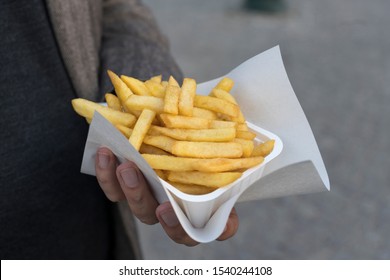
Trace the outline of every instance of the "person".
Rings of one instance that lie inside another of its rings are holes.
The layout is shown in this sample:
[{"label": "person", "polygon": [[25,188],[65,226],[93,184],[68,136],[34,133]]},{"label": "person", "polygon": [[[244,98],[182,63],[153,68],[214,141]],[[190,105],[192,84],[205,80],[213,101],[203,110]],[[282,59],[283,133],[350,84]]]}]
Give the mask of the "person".
[{"label": "person", "polygon": [[[96,163],[97,178],[79,173],[88,125],[76,115],[71,106],[71,100],[77,96],[96,101],[102,100],[103,94],[112,87],[106,74],[107,69],[141,79],[161,74],[166,78],[171,75],[181,81],[182,75],[170,53],[167,41],[161,34],[149,10],[137,0],[88,0],[84,1],[28,0],[5,0],[0,2],[0,32],[2,40],[0,47],[0,87],[2,109],[0,113],[1,140],[0,153],[2,161],[0,168],[0,254],[2,259],[123,259],[142,258],[132,216],[147,224],[160,223],[167,234],[173,241],[189,246],[198,244],[183,231],[169,203],[158,205],[140,170],[131,162],[119,164],[110,150],[101,147],[97,152]],[[234,235],[238,227],[238,217],[233,209],[224,232],[219,239],[224,240]]]}]

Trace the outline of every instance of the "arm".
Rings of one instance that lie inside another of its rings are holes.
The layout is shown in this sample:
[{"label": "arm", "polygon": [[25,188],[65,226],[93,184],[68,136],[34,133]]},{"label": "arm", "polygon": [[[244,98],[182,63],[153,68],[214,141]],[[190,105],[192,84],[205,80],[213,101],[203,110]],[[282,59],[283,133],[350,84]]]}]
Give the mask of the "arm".
[{"label": "arm", "polygon": [[102,41],[100,55],[101,59],[100,76],[100,83],[101,93],[112,89],[106,72],[108,68],[119,74],[123,74],[141,79],[147,79],[152,76],[162,74],[166,80],[171,74],[178,80],[182,80],[182,75],[180,70],[171,56],[167,40],[161,33],[149,9],[144,6],[138,0],[105,0],[103,6],[103,16]]}]

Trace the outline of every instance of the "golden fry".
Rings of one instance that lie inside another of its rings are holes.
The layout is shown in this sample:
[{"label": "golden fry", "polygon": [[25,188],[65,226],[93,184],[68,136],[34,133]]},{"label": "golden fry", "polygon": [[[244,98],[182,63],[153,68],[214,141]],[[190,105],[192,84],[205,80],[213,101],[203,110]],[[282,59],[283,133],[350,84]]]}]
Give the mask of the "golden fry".
[{"label": "golden fry", "polygon": [[177,115],[179,111],[178,110],[178,106],[180,94],[180,88],[176,86],[168,85],[168,86],[165,93],[164,102],[164,107],[163,109],[165,113],[167,113]]},{"label": "golden fry", "polygon": [[218,173],[200,172],[196,171],[182,172],[176,172],[172,171],[174,172],[169,172],[168,179],[169,181],[188,184],[194,184],[203,186],[214,187],[214,188],[218,187],[222,187],[227,185],[231,183],[241,177],[242,173],[238,172],[222,172]]},{"label": "golden fry", "polygon": [[144,82],[145,85],[148,89],[152,95],[153,96],[161,98],[164,98],[165,94],[165,90],[166,88],[160,83],[153,80],[149,80]]},{"label": "golden fry", "polygon": [[193,158],[187,158],[171,156],[160,155],[148,154],[142,154],[143,157],[153,169],[167,170],[174,171],[192,171],[194,170],[193,165],[194,162],[198,160],[199,159]]},{"label": "golden fry", "polygon": [[274,147],[275,140],[271,139],[254,147],[253,151],[251,155],[252,157],[255,156],[261,156],[265,157],[271,153]]},{"label": "golden fry", "polygon": [[201,118],[207,119],[214,120],[218,119],[217,118],[217,114],[214,112],[206,109],[195,107],[193,109],[193,115],[191,116]]},{"label": "golden fry", "polygon": [[233,141],[236,143],[240,143],[238,144],[242,145],[243,151],[243,157],[250,157],[254,148],[254,142],[251,140],[243,139],[239,138],[235,138]]},{"label": "golden fry", "polygon": [[158,83],[161,83],[162,79],[162,75],[158,75],[156,76],[152,76],[154,77],[150,78],[150,80]]},{"label": "golden fry", "polygon": [[210,128],[236,128],[238,123],[230,121],[216,120],[212,120],[210,123],[209,129]]},{"label": "golden fry", "polygon": [[131,89],[133,93],[142,96],[150,96],[152,95],[149,90],[142,81],[139,80],[135,78],[123,75],[122,74],[121,79],[127,86],[127,87]]},{"label": "golden fry", "polygon": [[130,128],[120,124],[115,125],[115,127],[128,139],[132,133],[133,129]]},{"label": "golden fry", "polygon": [[176,79],[172,76],[170,76],[168,80],[168,85],[179,87],[180,87],[180,86]]},{"label": "golden fry", "polygon": [[124,105],[126,101],[133,93],[127,85],[113,72],[109,70],[107,72],[111,81],[112,85],[113,84],[116,94],[118,97],[122,105]]},{"label": "golden fry", "polygon": [[178,140],[193,141],[201,141],[206,142],[204,141],[217,142],[224,142],[233,140],[235,138],[236,132],[235,128],[230,128],[208,129],[186,129],[172,128],[153,126],[153,130],[161,133],[162,134]]},{"label": "golden fry", "polygon": [[159,116],[166,127],[171,128],[175,128],[196,129],[205,129],[209,128],[210,124],[211,121],[206,119],[193,117],[184,116],[178,115],[164,114],[160,114]]},{"label": "golden fry", "polygon": [[249,129],[246,123],[238,123],[237,126],[237,130],[240,131],[248,131]]},{"label": "golden fry", "polygon": [[105,94],[105,98],[108,107],[118,111],[122,111],[121,104],[117,96],[113,94],[109,93],[107,93]]},{"label": "golden fry", "polygon": [[206,159],[194,158],[178,157],[167,155],[143,154],[144,158],[153,169],[157,169],[171,171],[191,171],[214,172],[221,172],[232,171],[242,169],[247,169],[257,165],[263,162],[264,158],[262,157],[238,158],[214,158]]},{"label": "golden fry", "polygon": [[220,80],[218,84],[217,84],[215,88],[221,89],[227,92],[230,92],[234,85],[234,81],[231,79],[227,77],[224,77],[224,78]]},{"label": "golden fry", "polygon": [[155,112],[148,109],[144,109],[142,112],[135,125],[132,133],[130,136],[129,141],[137,151],[138,151],[143,141],[145,136],[147,133],[156,114]]},{"label": "golden fry", "polygon": [[146,154],[163,155],[171,155],[171,154],[157,147],[143,143],[140,148],[139,152],[142,154]]},{"label": "golden fry", "polygon": [[158,176],[159,177],[164,180],[167,181],[167,175],[168,175],[165,171],[161,170],[154,169],[156,170],[154,170]]},{"label": "golden fry", "polygon": [[[218,88],[214,88],[211,93],[210,96],[213,96],[229,102],[233,104],[238,105],[238,104],[235,98],[228,92],[224,90]],[[239,112],[237,117],[229,117],[234,121],[235,121],[239,123],[245,123],[245,119],[241,110],[239,108]]]},{"label": "golden fry", "polygon": [[194,106],[210,110],[215,112],[224,114],[233,117],[238,117],[239,113],[239,107],[235,104],[229,102],[225,100],[214,97],[197,95],[194,98]]},{"label": "golden fry", "polygon": [[131,97],[127,99],[125,104],[128,109],[133,110],[138,110],[149,109],[156,112],[157,113],[163,113],[164,107],[164,101],[163,99],[151,96],[144,96],[132,95]]},{"label": "golden fry", "polygon": [[252,132],[248,131],[243,131],[237,130],[236,135],[237,138],[245,139],[250,140],[252,140],[256,138],[256,134]]},{"label": "golden fry", "polygon": [[253,167],[263,162],[265,158],[261,157],[251,157],[249,158],[234,158],[236,159],[228,158],[219,158],[205,159],[201,159],[193,163],[194,170],[206,172],[221,172],[239,170],[245,170]]},{"label": "golden fry", "polygon": [[192,116],[193,114],[193,108],[194,98],[196,94],[196,82],[194,79],[186,78],[183,81],[183,85],[182,85],[180,97],[178,106],[180,114],[184,116]]},{"label": "golden fry", "polygon": [[172,148],[176,140],[173,139],[169,137],[161,135],[159,137],[158,135],[156,136],[146,135],[144,139],[144,143],[161,149],[170,153],[172,153]]},{"label": "golden fry", "polygon": [[237,158],[241,157],[243,152],[242,147],[240,144],[232,142],[223,142],[219,143],[209,142],[201,142],[179,141],[175,141],[171,147],[171,153],[177,156],[185,157],[204,158]]},{"label": "golden fry", "polygon": [[210,193],[217,189],[217,188],[208,187],[204,186],[201,186],[193,184],[186,184],[168,181],[170,184],[182,192],[187,194],[194,195],[202,195]]},{"label": "golden fry", "polygon": [[107,107],[85,99],[79,98],[72,100],[72,105],[74,110],[80,115],[86,118],[92,119],[95,111],[98,111],[102,115],[109,121],[114,124],[121,124],[130,127],[135,123],[136,119],[134,116],[128,113],[117,111]]}]

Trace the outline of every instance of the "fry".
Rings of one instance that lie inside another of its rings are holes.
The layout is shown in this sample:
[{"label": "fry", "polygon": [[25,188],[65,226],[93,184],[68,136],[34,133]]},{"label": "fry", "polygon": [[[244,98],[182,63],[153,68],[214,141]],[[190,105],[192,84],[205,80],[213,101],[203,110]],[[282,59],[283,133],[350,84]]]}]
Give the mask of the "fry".
[{"label": "fry", "polygon": [[165,93],[164,101],[164,105],[163,109],[165,113],[169,113],[172,114],[177,115],[179,111],[178,110],[178,105],[180,93],[180,88],[176,86],[168,85],[168,86]]},{"label": "fry", "polygon": [[102,115],[110,122],[114,124],[121,124],[130,127],[135,123],[136,119],[134,116],[128,113],[117,111],[107,107],[85,99],[80,98],[72,99],[72,105],[74,110],[80,115],[86,118],[92,119],[95,111],[98,111]]},{"label": "fry", "polygon": [[[218,88],[214,88],[211,93],[210,96],[213,96],[229,102],[233,104],[238,105],[238,104],[235,98],[228,92],[222,89]],[[245,123],[245,119],[241,110],[239,108],[238,116],[236,117],[232,117],[233,122],[234,121],[236,121],[239,123]]]},{"label": "fry", "polygon": [[203,186],[201,186],[193,184],[186,184],[168,181],[170,184],[182,192],[187,194],[194,195],[202,195],[210,193],[217,189],[218,188],[214,188]]},{"label": "fry", "polygon": [[121,79],[127,86],[127,87],[131,89],[133,93],[138,95],[145,96],[150,96],[152,95],[149,90],[142,81],[139,80],[135,78],[126,76],[125,75],[121,75]]},{"label": "fry", "polygon": [[150,80],[158,83],[161,83],[162,79],[162,75],[158,75],[156,76],[152,76],[154,77],[150,78]]},{"label": "fry", "polygon": [[172,148],[174,144],[176,141],[173,139],[169,137],[165,136],[154,136],[146,135],[144,139],[144,143],[145,143],[152,146],[157,147],[161,149],[170,153],[172,153]]},{"label": "fry", "polygon": [[243,152],[243,157],[250,157],[254,148],[254,144],[252,140],[243,139],[237,138],[236,137],[233,141],[236,143],[238,143],[242,146]]},{"label": "fry", "polygon": [[193,158],[189,158],[170,156],[161,155],[147,154],[142,154],[143,157],[153,169],[167,170],[174,171],[192,171],[194,170],[193,166],[194,162],[198,160],[199,159]]},{"label": "fry", "polygon": [[265,157],[271,153],[274,147],[275,140],[271,139],[254,147],[254,148],[251,155],[252,157],[257,156],[261,156]]},{"label": "fry", "polygon": [[113,72],[109,70],[107,70],[107,72],[112,84],[113,84],[115,91],[115,92],[122,104],[123,105],[124,105],[126,101],[133,93],[123,81]]},{"label": "fry", "polygon": [[131,110],[138,110],[149,109],[156,112],[157,113],[162,113],[164,109],[164,101],[163,99],[151,96],[144,96],[132,95],[131,97],[127,99],[125,103],[126,107],[130,109]]},{"label": "fry", "polygon": [[228,121],[216,120],[212,120],[210,123],[209,129],[210,128],[235,128],[237,127],[237,123],[236,122]]},{"label": "fry", "polygon": [[133,129],[130,128],[120,124],[115,125],[115,127],[128,139],[132,133]]},{"label": "fry", "polygon": [[204,141],[217,142],[224,142],[229,141],[235,138],[236,132],[237,131],[233,128],[205,129],[188,129],[170,128],[154,126],[153,130],[161,133],[162,134],[178,140],[195,141],[201,141],[206,142]]},{"label": "fry", "polygon": [[161,98],[164,98],[165,94],[165,87],[160,83],[153,80],[149,80],[144,82],[145,85],[148,89],[152,95],[153,96]]},{"label": "fry", "polygon": [[196,95],[194,98],[194,106],[210,110],[219,113],[225,114],[232,117],[238,117],[239,113],[239,109],[237,105],[221,99],[215,97]]},{"label": "fry", "polygon": [[219,98],[227,101],[234,104],[238,104],[237,103],[234,97],[228,92],[222,89],[218,88],[214,88],[209,95],[210,96]]},{"label": "fry", "polygon": [[139,152],[142,154],[146,154],[163,155],[169,155],[171,154],[157,147],[143,143],[140,148]]},{"label": "fry", "polygon": [[240,123],[238,124],[237,125],[237,130],[240,131],[248,131],[249,129],[246,123]]},{"label": "fry", "polygon": [[135,125],[132,133],[129,139],[129,141],[137,151],[138,151],[143,141],[146,134],[150,127],[152,122],[155,117],[156,113],[155,112],[148,109],[144,109],[142,112]]},{"label": "fry", "polygon": [[193,163],[193,168],[196,170],[206,172],[221,172],[238,170],[251,168],[263,162],[265,158],[261,157],[251,157],[249,158],[238,158],[234,159],[228,158],[219,158],[205,159],[201,159]]},{"label": "fry", "polygon": [[212,158],[208,159],[192,158],[178,157],[166,155],[146,154],[142,154],[144,158],[153,169],[165,170],[170,171],[191,171],[214,172],[223,172],[236,170],[241,169],[247,169],[257,165],[263,162],[264,158],[262,157],[238,158],[233,159],[231,158]]},{"label": "fry", "polygon": [[227,77],[225,77],[219,81],[215,88],[221,89],[227,92],[230,92],[234,85],[234,81],[231,79]]},{"label": "fry", "polygon": [[188,184],[194,184],[203,186],[214,187],[221,187],[225,186],[241,177],[242,173],[238,172],[227,172],[213,173],[205,172],[192,171],[188,172],[169,172],[168,179],[169,181]]},{"label": "fry", "polygon": [[206,109],[195,107],[193,109],[193,117],[203,118],[212,120],[216,120],[217,118],[217,114],[214,112]]},{"label": "fry", "polygon": [[184,116],[192,116],[193,114],[193,108],[194,98],[196,94],[196,83],[194,79],[186,78],[183,81],[183,83],[179,100],[179,104],[178,106],[180,114]]},{"label": "fry", "polygon": [[237,158],[241,157],[243,152],[240,144],[232,142],[212,143],[214,142],[201,142],[179,141],[175,141],[171,147],[171,153],[177,156],[185,157],[204,158]]},{"label": "fry", "polygon": [[255,133],[248,131],[243,131],[237,130],[236,135],[237,139],[238,138],[244,139],[251,140],[255,139],[256,135]]},{"label": "fry", "polygon": [[106,93],[105,95],[105,99],[108,107],[118,111],[122,111],[121,104],[117,96],[114,95],[110,93]]},{"label": "fry", "polygon": [[180,87],[180,86],[176,79],[172,76],[170,76],[168,80],[168,85]]},{"label": "fry", "polygon": [[167,175],[168,175],[165,171],[161,170],[159,170],[155,169],[154,171],[156,172],[157,176],[161,178],[163,180],[167,181]]},{"label": "fry", "polygon": [[164,114],[160,114],[159,116],[166,127],[171,128],[175,128],[196,129],[205,129],[209,128],[210,124],[211,121],[206,119],[193,117],[184,116],[178,115]]}]

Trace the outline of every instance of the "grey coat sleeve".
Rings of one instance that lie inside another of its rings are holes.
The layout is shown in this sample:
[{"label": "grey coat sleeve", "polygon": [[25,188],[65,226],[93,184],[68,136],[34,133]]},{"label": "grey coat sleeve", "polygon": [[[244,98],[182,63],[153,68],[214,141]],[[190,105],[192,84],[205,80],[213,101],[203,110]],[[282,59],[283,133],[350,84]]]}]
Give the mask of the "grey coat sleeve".
[{"label": "grey coat sleeve", "polygon": [[105,0],[103,7],[103,20],[102,41],[100,53],[101,60],[100,77],[100,92],[102,93],[112,88],[106,73],[108,68],[118,74],[122,74],[135,77],[144,80],[149,78],[154,75],[163,75],[164,79],[168,79],[169,75],[174,76],[178,81],[182,80],[182,73],[172,57],[170,53],[169,46],[166,38],[162,35],[150,10],[139,1],[135,0]]}]

